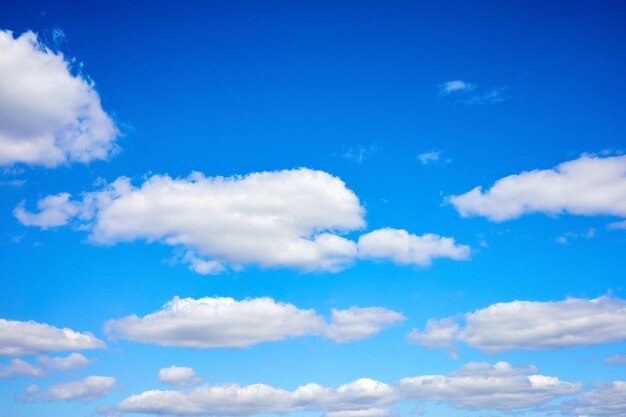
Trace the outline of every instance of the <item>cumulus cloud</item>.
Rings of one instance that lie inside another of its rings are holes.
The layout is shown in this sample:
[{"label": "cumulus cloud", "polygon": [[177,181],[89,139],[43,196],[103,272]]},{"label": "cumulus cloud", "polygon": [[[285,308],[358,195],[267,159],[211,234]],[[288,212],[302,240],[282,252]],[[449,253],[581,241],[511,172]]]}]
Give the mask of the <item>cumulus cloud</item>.
[{"label": "cumulus cloud", "polygon": [[[363,210],[356,195],[338,178],[324,172],[301,168],[293,170],[254,173],[243,177],[206,177],[196,172],[187,178],[176,179],[156,174],[137,187],[133,186],[128,178],[120,178],[102,190],[86,194],[80,201],[67,201],[68,208],[63,213],[71,212],[86,222],[82,227],[90,230],[92,241],[105,244],[138,240],[157,241],[174,246],[182,246],[190,252],[188,260],[199,273],[212,273],[221,271],[225,266],[240,267],[251,263],[265,267],[292,267],[307,271],[316,270],[336,271],[348,265],[356,255],[356,243],[339,236],[343,232],[357,230],[365,226]],[[36,215],[18,207],[16,217],[25,224],[34,224],[42,227],[59,225],[61,216],[49,216],[45,205]],[[60,212],[59,206],[54,204],[54,213]],[[53,223],[44,222],[50,217],[54,219]],[[65,223],[70,221],[70,217],[64,217]]]},{"label": "cumulus cloud", "polygon": [[340,342],[345,342],[370,337],[390,325],[405,318],[401,314],[384,308],[376,307],[364,308],[352,307],[346,310],[333,310],[329,324],[313,310],[302,310],[291,304],[277,302],[270,298],[256,298],[239,301],[223,297],[208,297],[197,299],[175,297],[158,311],[142,317],[134,315],[115,320],[109,320],[105,326],[105,331],[110,337],[166,346],[201,348],[234,347],[247,347],[258,343],[312,335],[325,337]]},{"label": "cumulus cloud", "polygon": [[77,350],[97,349],[107,347],[104,343],[96,338],[92,333],[86,332],[81,333],[67,328],[59,328],[43,323],[39,323],[32,321],[17,321],[0,319],[0,356],[14,356],[38,354],[53,352]]},{"label": "cumulus cloud", "polygon": [[364,378],[335,388],[327,388],[314,383],[307,384],[290,391],[263,384],[243,386],[232,384],[199,387],[189,391],[172,391],[152,390],[128,397],[117,406],[121,412],[179,416],[197,416],[201,415],[222,416],[240,416],[311,411],[350,411],[365,410],[391,403],[396,400],[393,388],[379,381]]},{"label": "cumulus cloud", "polygon": [[454,238],[442,237],[435,234],[427,234],[419,236],[410,233],[402,229],[384,228],[370,232],[359,237],[358,244],[359,255],[363,258],[379,260],[389,259],[398,264],[412,264],[422,266],[430,265],[434,258],[447,258],[455,260],[469,259],[470,251],[469,246],[457,244]]},{"label": "cumulus cloud", "polygon": [[527,214],[536,213],[558,214],[565,213],[590,216],[595,215],[609,215],[626,217],[626,156],[603,157],[584,155],[578,159],[562,163],[552,169],[529,171],[503,178],[495,182],[491,188],[485,191],[479,186],[464,194],[448,198],[462,216],[483,216],[497,222],[517,218]]},{"label": "cumulus cloud", "polygon": [[615,381],[611,383],[604,383],[596,384],[595,389],[579,396],[574,400],[567,403],[565,409],[574,415],[585,416],[583,415],[594,416],[599,416],[616,417],[626,415],[626,381]]},{"label": "cumulus cloud", "polygon": [[405,378],[399,381],[398,388],[404,398],[422,401],[434,401],[443,402],[460,409],[518,410],[530,408],[546,403],[558,397],[577,393],[581,388],[580,384],[562,381],[555,377],[546,376],[537,374],[538,370],[533,367],[516,367],[506,362],[499,362],[493,365],[485,363],[470,363],[456,372],[446,375],[428,375]]},{"label": "cumulus cloud", "polygon": [[189,367],[172,366],[167,368],[161,368],[158,373],[159,381],[163,384],[174,386],[185,386],[194,385],[200,383],[201,379],[197,377],[195,371]]},{"label": "cumulus cloud", "polygon": [[27,32],[16,38],[11,31],[0,31],[0,127],[0,165],[9,165],[19,163],[52,167],[69,162],[87,162],[99,159],[105,159],[116,150],[115,140],[119,134],[110,117],[104,111],[92,81],[71,72],[69,63],[61,53],[55,53],[40,43],[35,33]]},{"label": "cumulus cloud", "polygon": [[[595,299],[585,299],[569,298],[563,301],[549,302],[516,301],[504,303],[496,303],[486,308],[463,314],[464,327],[455,327],[452,323],[455,319],[435,320],[429,321],[423,332],[413,329],[408,338],[416,343],[429,347],[429,342],[435,347],[448,345],[454,340],[458,340],[489,353],[496,353],[512,349],[533,350],[589,345],[622,341],[626,340],[626,300],[603,296]],[[433,339],[438,343],[432,344]]]},{"label": "cumulus cloud", "polygon": [[29,377],[43,377],[45,373],[44,369],[35,366],[29,363],[18,358],[14,358],[10,363],[6,365],[0,366],[0,378],[12,378],[20,376]]},{"label": "cumulus cloud", "polygon": [[50,369],[63,370],[71,370],[84,368],[90,365],[91,361],[81,354],[79,353],[71,353],[70,355],[63,357],[56,357],[42,356],[38,357],[38,361],[46,368]]},{"label": "cumulus cloud", "polygon": [[26,390],[24,401],[30,402],[37,400],[41,401],[76,400],[80,400],[86,402],[105,397],[115,387],[116,379],[112,377],[98,376],[90,376],[82,380],[56,384],[45,390],[36,385],[29,386]]},{"label": "cumulus cloud", "polygon": [[390,258],[399,263],[429,264],[432,258],[466,259],[470,248],[455,243],[454,239],[431,234],[421,236],[409,235],[405,230],[383,229],[363,235],[358,244],[341,235],[365,227],[364,210],[355,194],[338,178],[324,172],[303,168],[291,170],[255,173],[234,177],[206,177],[199,173],[180,179],[159,175],[150,176],[139,186],[133,186],[128,178],[120,178],[98,191],[90,192],[75,200],[65,193],[45,197],[38,202],[38,212],[29,212],[22,202],[13,213],[22,224],[46,228],[64,225],[74,221],[80,223],[79,229],[89,231],[92,243],[109,244],[141,240],[181,247],[186,251],[182,258],[196,272],[203,274],[216,274],[231,268],[238,269],[251,264],[263,267],[288,267],[306,271],[338,271],[350,265],[360,252],[364,258]]}]

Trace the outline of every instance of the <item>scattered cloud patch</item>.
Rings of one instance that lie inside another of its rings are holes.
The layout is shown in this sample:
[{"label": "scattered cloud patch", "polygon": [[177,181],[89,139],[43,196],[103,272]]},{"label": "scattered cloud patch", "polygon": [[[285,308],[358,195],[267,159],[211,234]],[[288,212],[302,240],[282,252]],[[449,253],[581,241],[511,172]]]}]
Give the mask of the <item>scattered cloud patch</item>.
[{"label": "scattered cloud patch", "polygon": [[430,151],[419,154],[417,158],[421,165],[427,165],[434,164],[440,162],[445,162],[447,163],[451,161],[450,159],[442,159],[442,151]]},{"label": "scattered cloud patch", "polygon": [[6,365],[0,366],[0,378],[28,377],[42,377],[46,374],[44,370],[18,358],[14,358],[10,363]]},{"label": "scattered cloud patch", "polygon": [[457,244],[454,238],[444,237],[434,234],[427,234],[419,236],[410,233],[402,229],[384,228],[370,232],[359,237],[358,243],[359,257],[376,260],[390,260],[397,264],[410,264],[422,266],[429,266],[434,258],[446,258],[456,260],[464,260],[469,258],[470,250],[469,246]]},{"label": "scattered cloud patch", "polygon": [[588,216],[599,215],[608,215],[626,217],[626,156],[602,157],[583,155],[578,159],[562,163],[551,169],[529,171],[499,179],[490,189],[485,191],[479,186],[464,194],[449,197],[448,200],[463,217],[476,216],[483,216],[493,221],[498,222],[517,218],[532,213],[543,213],[555,215],[565,213]]},{"label": "scattered cloud patch", "polygon": [[573,401],[566,403],[565,410],[573,414],[571,415],[605,417],[616,417],[626,415],[626,381],[615,381],[611,383],[602,383],[596,384],[595,389],[579,396]]},{"label": "scattered cloud patch", "polygon": [[[61,53],[56,53],[40,43],[35,33],[27,32],[17,37],[7,30],[0,32],[0,129],[0,165],[10,165],[20,163],[52,167],[71,162],[86,163],[95,160],[106,159],[118,148],[114,141],[120,135],[111,118],[102,108],[98,94],[92,81],[81,76],[72,74],[69,63]],[[62,32],[55,31],[52,38],[58,43]]]},{"label": "scattered cloud patch", "polygon": [[160,369],[158,375],[159,381],[163,384],[174,386],[188,386],[197,384],[201,382],[201,378],[197,377],[195,371],[189,367],[169,366],[171,367]]},{"label": "scattered cloud patch", "polygon": [[562,235],[556,237],[554,241],[560,244],[564,244],[569,243],[570,240],[582,238],[589,239],[596,237],[597,233],[597,229],[593,228],[589,228],[586,232],[567,232]]},{"label": "scattered cloud patch", "polygon": [[70,355],[63,357],[56,357],[42,356],[38,357],[38,361],[47,369],[66,370],[72,370],[85,368],[91,364],[91,361],[81,354],[79,353],[71,353]]},{"label": "scattered cloud patch", "polygon": [[340,155],[340,157],[354,162],[358,164],[362,163],[366,160],[373,154],[379,152],[382,148],[378,145],[371,145],[367,146],[363,145],[359,145],[354,148],[352,148]]},{"label": "scattered cloud patch", "polygon": [[618,354],[604,360],[604,363],[608,365],[626,365],[626,355]]},{"label": "scattered cloud patch", "polygon": [[105,348],[107,346],[103,342],[97,339],[92,333],[86,332],[77,332],[68,328],[58,328],[47,324],[30,321],[17,321],[0,319],[0,356],[15,356],[41,354],[53,352],[95,349]]},{"label": "scattered cloud patch", "polygon": [[291,304],[277,302],[270,298],[255,298],[238,301],[231,298],[217,297],[208,297],[197,299],[176,297],[160,310],[142,317],[134,315],[115,320],[109,320],[105,326],[105,331],[110,337],[166,346],[190,347],[194,348],[247,347],[258,343],[283,340],[289,338],[308,336],[321,336],[340,342],[346,342],[370,337],[391,325],[405,319],[402,314],[380,307],[361,308],[353,307],[346,310],[332,310],[331,321],[327,322],[313,310],[302,310]]},{"label": "scattered cloud patch", "polygon": [[438,87],[441,95],[449,95],[454,93],[469,92],[475,90],[477,86],[475,84],[471,83],[461,80],[454,80],[452,81],[448,81],[441,84]]},{"label": "scattered cloud patch", "polygon": [[409,340],[426,347],[447,347],[454,341],[461,341],[470,346],[492,354],[514,349],[527,350],[550,349],[626,341],[626,300],[619,299],[606,296],[594,299],[585,299],[569,298],[563,301],[549,302],[516,301],[496,304],[463,315],[464,326],[455,327],[452,322],[458,322],[454,318],[439,320],[429,320],[424,331],[413,330],[409,335]]},{"label": "scattered cloud patch", "polygon": [[608,227],[611,230],[626,230],[626,220],[621,220],[623,221],[614,222],[609,224]]},{"label": "scattered cloud patch", "polygon": [[499,362],[493,365],[485,363],[469,363],[458,371],[447,375],[427,375],[402,379],[397,386],[404,398],[422,401],[432,401],[443,402],[455,408],[465,409],[508,410],[522,410],[541,405],[561,396],[574,394],[581,390],[581,384],[562,381],[557,378],[536,374],[538,370],[533,367],[515,367],[506,362]]},{"label": "scattered cloud patch", "polygon": [[478,105],[499,103],[509,99],[509,97],[504,94],[505,88],[484,88],[476,84],[460,80],[455,80],[442,83],[438,87],[440,96],[453,96],[455,101],[456,102],[471,105]]},{"label": "scattered cloud patch", "polygon": [[79,400],[83,402],[87,402],[107,396],[114,387],[116,383],[116,379],[112,377],[98,376],[90,376],[82,380],[56,384],[45,390],[36,385],[32,385],[27,388],[24,397],[24,401],[31,402],[37,400],[46,402],[64,400],[64,401]]}]

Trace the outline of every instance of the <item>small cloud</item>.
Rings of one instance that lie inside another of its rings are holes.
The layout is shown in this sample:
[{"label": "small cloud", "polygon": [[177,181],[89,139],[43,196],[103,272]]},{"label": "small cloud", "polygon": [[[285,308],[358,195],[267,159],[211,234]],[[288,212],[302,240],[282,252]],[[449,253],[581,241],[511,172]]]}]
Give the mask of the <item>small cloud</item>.
[{"label": "small cloud", "polygon": [[604,360],[603,363],[607,365],[626,365],[626,355],[624,355],[618,354]]},{"label": "small cloud", "polygon": [[500,88],[495,88],[488,91],[469,96],[465,98],[457,100],[458,102],[466,104],[473,105],[491,104],[498,103],[508,100],[510,98],[502,93],[504,89]]},{"label": "small cloud", "polygon": [[350,149],[344,153],[339,155],[341,158],[345,159],[350,160],[359,164],[363,163],[367,159],[373,154],[380,151],[382,148],[378,145],[372,145],[366,146],[362,145],[358,145],[357,147]]},{"label": "small cloud", "polygon": [[568,243],[570,239],[576,239],[581,238],[590,239],[595,237],[597,233],[597,229],[593,228],[589,228],[589,229],[583,232],[567,232],[562,235],[555,238],[555,242],[560,244],[564,244]]},{"label": "small cloud", "polygon": [[52,31],[52,41],[56,47],[58,47],[66,43],[67,42],[67,38],[65,32],[61,29],[57,27],[55,27]]},{"label": "small cloud", "polygon": [[422,153],[418,155],[418,159],[422,165],[425,165],[439,161],[441,155],[441,151],[432,151],[428,152]]},{"label": "small cloud", "polygon": [[473,91],[477,87],[475,84],[466,82],[462,80],[455,80],[451,81],[448,81],[441,84],[438,87],[441,95],[449,95],[453,93],[462,92],[466,92]]},{"label": "small cloud", "polygon": [[613,230],[626,230],[626,220],[624,220],[620,221],[611,223],[608,225],[608,229]]}]

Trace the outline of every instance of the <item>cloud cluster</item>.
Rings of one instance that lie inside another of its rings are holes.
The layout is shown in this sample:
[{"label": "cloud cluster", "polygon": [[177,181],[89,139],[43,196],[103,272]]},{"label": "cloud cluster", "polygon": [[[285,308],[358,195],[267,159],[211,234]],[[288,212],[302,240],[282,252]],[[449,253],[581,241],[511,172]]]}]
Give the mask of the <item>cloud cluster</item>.
[{"label": "cloud cluster", "polygon": [[626,156],[603,157],[584,155],[578,159],[562,163],[552,169],[527,171],[516,175],[510,175],[495,182],[492,187],[485,191],[479,186],[464,194],[448,198],[462,216],[483,216],[497,222],[517,218],[527,214],[536,213],[558,214],[567,213],[578,215],[609,215],[626,217]]},{"label": "cloud cluster", "polygon": [[103,110],[92,81],[71,73],[69,63],[61,53],[56,53],[40,44],[35,33],[27,32],[16,38],[11,31],[0,31],[0,117],[0,166],[21,163],[51,167],[70,162],[87,162],[99,159],[105,159],[116,149],[115,140],[119,134],[112,120]]},{"label": "cloud cluster", "polygon": [[362,236],[358,244],[341,235],[365,227],[364,210],[357,197],[340,179],[325,172],[302,168],[291,170],[253,173],[245,176],[229,177],[206,177],[199,173],[180,179],[159,175],[150,176],[139,186],[133,186],[128,178],[120,178],[101,190],[88,193],[73,201],[68,193],[48,196],[38,202],[38,212],[29,212],[21,202],[13,213],[22,224],[44,229],[64,225],[75,220],[82,223],[80,228],[89,230],[91,241],[103,244],[140,240],[157,242],[186,249],[183,259],[195,271],[202,274],[217,274],[229,268],[237,269],[251,264],[263,267],[287,267],[307,271],[338,271],[350,265],[359,255],[364,258],[386,258],[401,263],[427,265],[434,258],[466,259],[470,248],[455,243],[454,239],[431,234],[416,237],[403,230],[381,229]]},{"label": "cloud cluster", "polygon": [[83,368],[89,365],[91,361],[79,353],[73,353],[65,357],[59,357],[39,356],[37,359],[41,366],[36,366],[19,358],[12,359],[10,363],[6,365],[0,366],[0,378],[29,377],[34,377],[36,378],[45,376],[49,374],[51,370],[70,370]]},{"label": "cloud cluster", "polygon": [[331,320],[327,322],[313,310],[302,310],[291,304],[277,302],[270,298],[257,298],[238,301],[231,298],[219,297],[208,297],[197,299],[175,297],[160,310],[142,317],[134,315],[115,320],[109,320],[105,326],[105,332],[111,337],[158,345],[200,348],[235,347],[245,347],[263,342],[283,340],[289,338],[308,336],[321,336],[340,342],[346,342],[370,337],[392,324],[405,319],[402,314],[384,308],[376,307],[364,308],[352,307],[346,310],[333,310]]},{"label": "cloud cluster", "polygon": [[541,405],[561,396],[575,394],[581,389],[580,384],[562,381],[557,378],[537,374],[538,370],[534,367],[515,367],[504,361],[492,365],[485,363],[469,363],[458,371],[447,375],[426,375],[401,379],[395,386],[365,378],[334,388],[327,388],[314,383],[307,384],[290,391],[263,384],[243,386],[235,384],[207,385],[187,391],[177,391],[151,390],[131,396],[121,402],[117,407],[120,412],[177,416],[247,416],[259,414],[287,413],[313,411],[325,412],[326,417],[381,417],[391,415],[391,410],[385,407],[404,401],[423,401],[444,402],[461,409],[522,410]]},{"label": "cloud cluster", "polygon": [[96,338],[93,334],[86,332],[81,333],[67,328],[59,328],[43,323],[39,323],[32,321],[17,321],[0,319],[0,356],[15,356],[41,354],[52,352],[97,349],[106,347],[104,343]]},{"label": "cloud cluster", "polygon": [[63,383],[53,385],[47,389],[43,390],[37,385],[31,385],[26,390],[24,401],[29,402],[36,400],[48,402],[62,400],[68,401],[73,400],[79,400],[86,402],[104,397],[109,394],[116,384],[116,379],[112,377],[98,376],[90,376],[85,379]]},{"label": "cloud cluster", "polygon": [[197,377],[195,371],[189,367],[184,367],[173,366],[166,368],[160,368],[158,375],[159,381],[163,384],[174,386],[185,386],[194,385],[200,383],[201,379]]},{"label": "cloud cluster", "polygon": [[595,299],[585,299],[569,298],[563,301],[549,302],[516,301],[496,304],[462,315],[465,322],[464,328],[457,324],[455,319],[430,320],[423,332],[415,329],[409,334],[409,340],[426,347],[446,347],[457,340],[489,353],[496,353],[512,349],[533,350],[579,346],[622,341],[626,340],[626,300],[603,296]]},{"label": "cloud cluster", "polygon": [[604,383],[596,384],[595,389],[591,391],[578,396],[574,401],[568,402],[564,408],[573,415],[585,416],[585,415],[601,417],[616,417],[626,415],[626,381],[615,381],[611,383]]}]

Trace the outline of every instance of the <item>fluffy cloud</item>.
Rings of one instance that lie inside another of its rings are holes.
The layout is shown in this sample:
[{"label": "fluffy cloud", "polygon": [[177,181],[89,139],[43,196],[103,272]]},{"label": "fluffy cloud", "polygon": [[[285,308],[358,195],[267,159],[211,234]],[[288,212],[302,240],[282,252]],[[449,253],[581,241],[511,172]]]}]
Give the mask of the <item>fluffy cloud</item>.
[{"label": "fluffy cloud", "polygon": [[9,364],[0,367],[0,378],[11,378],[19,376],[32,377],[41,377],[45,375],[44,369],[35,366],[29,363],[18,358],[12,360]]},{"label": "fluffy cloud", "polygon": [[62,54],[54,52],[39,43],[36,34],[27,32],[16,38],[11,31],[0,31],[0,127],[0,165],[22,163],[52,167],[68,162],[87,162],[98,159],[106,159],[116,148],[114,141],[118,135],[115,125],[102,108],[99,98],[92,81],[71,73],[69,64]]},{"label": "fluffy cloud", "polygon": [[574,415],[585,416],[583,415],[596,416],[617,417],[626,415],[626,381],[616,381],[606,384],[597,384],[593,391],[580,395],[573,401],[567,403],[565,408]]},{"label": "fluffy cloud", "polygon": [[98,376],[90,376],[82,380],[56,384],[43,391],[36,385],[32,385],[27,388],[25,400],[31,402],[36,399],[42,401],[73,400],[90,401],[104,397],[115,387],[116,379],[112,377]]},{"label": "fluffy cloud", "polygon": [[239,416],[310,411],[347,411],[366,410],[395,401],[395,394],[393,388],[386,384],[370,379],[363,378],[336,388],[328,388],[312,383],[301,386],[292,391],[261,384],[242,386],[235,384],[199,387],[187,392],[174,391],[151,390],[129,397],[119,404],[118,409],[123,412],[179,416],[209,415],[216,416]]},{"label": "fluffy cloud", "polygon": [[435,257],[466,259],[470,248],[455,243],[454,239],[431,234],[416,237],[403,230],[381,229],[362,236],[358,244],[340,235],[365,227],[364,210],[355,194],[338,178],[324,172],[302,168],[293,170],[254,173],[236,177],[206,177],[199,173],[180,179],[157,175],[147,178],[140,186],[134,187],[128,178],[120,178],[99,191],[88,193],[75,200],[65,193],[45,197],[38,202],[38,212],[28,212],[23,201],[13,212],[21,224],[46,228],[64,225],[73,221],[82,222],[79,229],[90,231],[90,241],[105,244],[142,240],[184,248],[186,252],[182,259],[195,271],[202,274],[217,274],[229,268],[237,269],[250,264],[266,267],[288,267],[306,271],[337,271],[349,266],[357,256],[376,259],[390,258],[396,262],[426,265]]},{"label": "fluffy cloud", "polygon": [[426,234],[422,236],[418,236],[401,229],[384,228],[370,232],[359,237],[358,243],[359,255],[364,258],[373,259],[389,259],[398,264],[411,264],[423,266],[430,265],[434,258],[447,258],[457,260],[469,259],[470,249],[467,245],[458,245],[453,238],[444,237],[434,234]]},{"label": "fluffy cloud", "polygon": [[81,354],[79,353],[73,353],[65,357],[54,357],[42,356],[38,357],[38,361],[45,367],[49,369],[66,370],[71,370],[84,368],[91,364],[91,361]]},{"label": "fluffy cloud", "polygon": [[[56,226],[71,221],[71,216],[63,216],[56,213],[70,213],[84,220],[94,242],[109,244],[138,240],[155,241],[186,248],[191,255],[187,259],[200,274],[218,272],[228,265],[236,268],[249,264],[255,264],[264,267],[291,267],[303,270],[337,270],[345,267],[356,255],[356,244],[337,234],[364,227],[364,210],[355,194],[338,178],[321,171],[306,169],[254,173],[243,177],[206,177],[199,173],[180,179],[157,175],[148,178],[138,187],[133,186],[128,178],[120,178],[102,190],[86,194],[80,201],[66,201],[67,209],[63,210],[55,203],[49,211],[44,205],[36,215],[18,207],[15,214],[22,223],[44,227]],[[57,195],[57,201],[65,198],[65,194]]]},{"label": "fluffy cloud", "polygon": [[460,329],[459,325],[454,320],[450,319],[435,320],[429,319],[423,332],[414,329],[410,332],[407,339],[411,342],[427,348],[450,348]]},{"label": "fluffy cloud", "polygon": [[174,386],[186,386],[198,384],[202,380],[198,377],[197,377],[195,372],[191,367],[186,367],[170,366],[172,367],[164,368],[160,369],[158,375],[159,381],[163,384]]},{"label": "fluffy cloud", "polygon": [[422,401],[441,401],[449,404],[456,408],[469,409],[510,410],[528,408],[543,404],[560,396],[574,394],[581,389],[580,384],[574,384],[562,381],[557,378],[536,374],[526,375],[538,371],[533,367],[515,367],[505,362],[499,362],[494,365],[483,363],[470,363],[456,372],[448,375],[428,375],[401,379],[397,387],[405,398]]},{"label": "fluffy cloud", "polygon": [[16,321],[0,319],[0,355],[5,356],[15,356],[37,354],[62,351],[96,349],[106,347],[104,343],[88,332],[80,333],[67,328],[58,328],[47,324],[30,321]]},{"label": "fluffy cloud", "polygon": [[175,297],[160,310],[142,317],[132,315],[116,320],[109,320],[105,326],[105,332],[112,337],[159,345],[200,348],[233,347],[247,347],[258,343],[312,335],[322,336],[341,342],[366,338],[380,331],[385,327],[404,319],[402,315],[396,312],[382,308],[362,308],[352,307],[346,310],[334,310],[329,324],[313,310],[302,310],[291,304],[275,302],[272,298],[257,298],[238,301],[231,298],[215,297],[208,297],[197,299]]},{"label": "fluffy cloud", "polygon": [[494,353],[514,349],[534,350],[617,342],[626,340],[626,300],[607,297],[601,297],[592,300],[572,298],[557,302],[544,302],[516,301],[496,304],[464,315],[465,326],[456,328],[451,324],[453,319],[429,321],[424,332],[413,330],[409,336],[410,340],[428,347],[429,340],[434,339],[438,342],[432,347],[445,346],[455,340],[463,341],[468,345],[490,353]]},{"label": "fluffy cloud", "polygon": [[490,189],[485,191],[479,186],[464,194],[448,198],[462,216],[484,216],[493,221],[502,221],[517,218],[526,214],[541,212],[551,214],[569,213],[579,215],[610,215],[626,217],[626,156],[602,157],[583,155],[578,159],[562,163],[553,169],[529,171],[499,179]]}]

